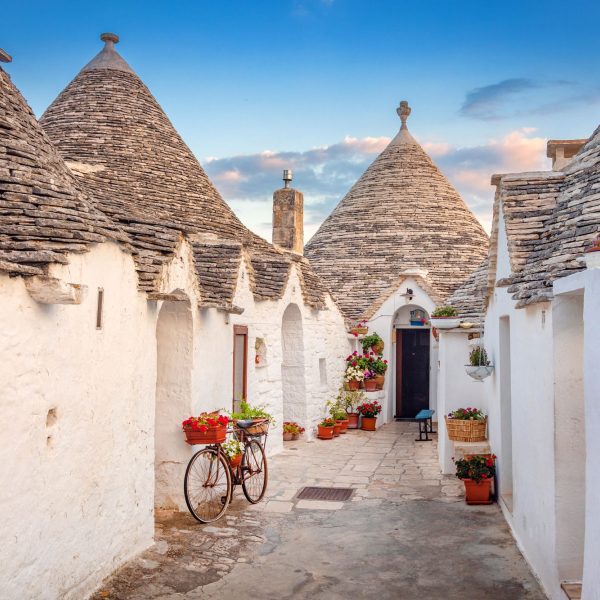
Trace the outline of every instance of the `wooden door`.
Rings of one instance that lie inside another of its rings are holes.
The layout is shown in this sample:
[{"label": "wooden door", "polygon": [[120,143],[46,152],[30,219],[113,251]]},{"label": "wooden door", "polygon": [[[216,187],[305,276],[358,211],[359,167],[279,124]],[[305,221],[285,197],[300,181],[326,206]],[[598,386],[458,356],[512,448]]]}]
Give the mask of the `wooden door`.
[{"label": "wooden door", "polygon": [[429,408],[429,382],[430,360],[430,329],[398,329],[396,333],[396,418],[407,418],[414,417],[420,410]]},{"label": "wooden door", "polygon": [[232,407],[234,412],[240,411],[240,405],[242,400],[247,400],[247,380],[248,358],[248,328],[245,326],[234,325],[233,356],[233,392]]}]

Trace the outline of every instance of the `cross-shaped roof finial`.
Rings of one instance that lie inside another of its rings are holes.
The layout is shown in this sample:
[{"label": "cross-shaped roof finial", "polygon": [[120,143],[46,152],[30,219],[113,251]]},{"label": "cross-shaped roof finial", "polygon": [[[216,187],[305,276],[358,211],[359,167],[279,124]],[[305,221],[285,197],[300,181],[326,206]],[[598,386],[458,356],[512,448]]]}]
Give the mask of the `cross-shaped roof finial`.
[{"label": "cross-shaped roof finial", "polygon": [[402,126],[401,124],[401,129],[407,129],[406,121],[411,112],[411,108],[409,106],[407,101],[403,99],[397,109],[397,113],[401,120]]}]

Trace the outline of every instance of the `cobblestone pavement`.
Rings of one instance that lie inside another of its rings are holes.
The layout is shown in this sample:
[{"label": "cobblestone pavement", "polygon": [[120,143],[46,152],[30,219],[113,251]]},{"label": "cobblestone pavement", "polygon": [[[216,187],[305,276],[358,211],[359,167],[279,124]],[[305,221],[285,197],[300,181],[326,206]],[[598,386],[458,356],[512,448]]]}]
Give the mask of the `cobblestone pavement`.
[{"label": "cobblestone pavement", "polygon": [[[257,505],[248,504],[239,489],[226,516],[214,525],[200,525],[185,513],[166,513],[158,516],[155,546],[114,574],[93,599],[227,600],[249,596],[258,599],[317,599],[438,600],[541,600],[545,597],[517,549],[497,505],[475,507],[464,504],[462,482],[439,473],[436,442],[415,442],[416,426],[410,423],[390,423],[375,433],[354,431],[331,441],[290,442],[281,454],[269,459],[269,490],[265,501]],[[298,490],[307,485],[354,488],[353,496],[346,502],[297,500]]]}]

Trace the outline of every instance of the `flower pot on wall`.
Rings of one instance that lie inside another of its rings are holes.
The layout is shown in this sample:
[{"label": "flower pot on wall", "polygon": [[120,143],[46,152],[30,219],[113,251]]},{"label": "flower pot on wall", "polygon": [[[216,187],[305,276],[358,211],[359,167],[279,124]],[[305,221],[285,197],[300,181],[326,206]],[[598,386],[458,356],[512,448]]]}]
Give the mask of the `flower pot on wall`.
[{"label": "flower pot on wall", "polygon": [[365,380],[365,391],[370,392],[376,391],[377,389],[377,383],[375,379],[373,378],[374,379]]},{"label": "flower pot on wall", "polygon": [[466,499],[467,504],[492,504],[491,495],[491,489],[492,479],[483,479],[479,482],[469,479],[463,479],[465,487]]},{"label": "flower pot on wall", "polygon": [[332,427],[326,427],[319,425],[317,429],[318,431],[317,437],[324,440],[328,440],[333,438],[334,428]]},{"label": "flower pot on wall", "polygon": [[359,423],[359,413],[348,413],[348,429],[358,429]]},{"label": "flower pot on wall", "polygon": [[384,387],[385,381],[385,375],[376,375],[374,379],[376,383],[376,389],[381,391]]},{"label": "flower pot on wall", "polygon": [[458,419],[445,416],[445,420],[448,437],[451,441],[466,442],[481,442],[487,439],[486,434],[487,418],[481,419]]},{"label": "flower pot on wall", "polygon": [[460,318],[454,317],[431,317],[430,320],[431,326],[440,329],[450,329],[458,327],[460,323]]},{"label": "flower pot on wall", "polygon": [[371,431],[376,431],[377,427],[376,428],[377,418],[375,417],[362,417],[361,422],[361,428],[362,430]]},{"label": "flower pot on wall", "polygon": [[360,388],[360,384],[361,382],[357,380],[353,380],[345,382],[345,387],[347,391],[358,391]]}]

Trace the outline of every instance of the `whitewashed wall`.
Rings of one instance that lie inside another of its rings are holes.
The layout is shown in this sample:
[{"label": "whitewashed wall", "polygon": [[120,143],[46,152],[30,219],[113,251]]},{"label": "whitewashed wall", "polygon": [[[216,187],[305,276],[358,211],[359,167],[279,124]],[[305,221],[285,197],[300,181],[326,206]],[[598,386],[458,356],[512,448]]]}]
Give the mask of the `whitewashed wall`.
[{"label": "whitewashed wall", "polygon": [[[368,323],[369,334],[377,332],[385,343],[383,357],[388,360],[389,365],[385,380],[383,408],[381,422],[389,422],[394,419],[396,404],[396,379],[395,375],[396,355],[396,327],[409,327],[408,321],[404,322],[399,315],[405,313],[409,309],[419,308],[430,314],[437,306],[423,289],[415,278],[407,277],[395,292],[386,299]],[[431,335],[430,344],[430,408],[437,410],[438,344]],[[412,289],[413,295],[410,301],[403,295],[407,289]],[[359,344],[356,349],[362,351]],[[439,418],[437,411],[434,418]]]},{"label": "whitewashed wall", "polygon": [[[81,305],[41,305],[28,295],[23,280],[0,274],[0,380],[0,421],[3,434],[0,444],[0,510],[3,515],[0,578],[0,597],[26,599],[82,599],[118,566],[150,544],[153,536],[153,416],[155,377],[155,352],[153,310],[137,291],[137,278],[131,257],[112,244],[102,244],[89,253],[72,257],[69,265],[51,270],[66,281],[88,285],[88,294]],[[103,329],[96,331],[96,302],[98,286],[104,289]]]}]

